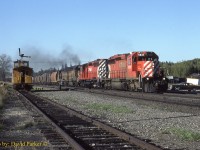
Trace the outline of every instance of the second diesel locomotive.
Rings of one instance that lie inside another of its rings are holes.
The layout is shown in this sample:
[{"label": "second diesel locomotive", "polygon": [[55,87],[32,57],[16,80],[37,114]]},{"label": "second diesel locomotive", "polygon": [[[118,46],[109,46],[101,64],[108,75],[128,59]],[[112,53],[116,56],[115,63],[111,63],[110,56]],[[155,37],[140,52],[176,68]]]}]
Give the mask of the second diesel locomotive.
[{"label": "second diesel locomotive", "polygon": [[[164,75],[163,71],[159,65],[159,57],[153,52],[144,51],[140,52],[134,52],[122,54],[118,54],[111,57],[107,59],[98,59],[94,61],[77,66],[69,68],[65,70],[54,72],[47,76],[44,81],[41,74],[41,76],[34,77],[37,82],[46,83],[48,82],[52,84],[53,82],[56,83],[61,82],[65,85],[78,86],[83,86],[92,88],[93,87],[99,87],[107,89],[118,89],[134,91],[153,92],[163,92],[167,90],[168,86],[168,82]],[[38,81],[41,77],[42,80]],[[50,77],[54,75],[54,78]]]}]

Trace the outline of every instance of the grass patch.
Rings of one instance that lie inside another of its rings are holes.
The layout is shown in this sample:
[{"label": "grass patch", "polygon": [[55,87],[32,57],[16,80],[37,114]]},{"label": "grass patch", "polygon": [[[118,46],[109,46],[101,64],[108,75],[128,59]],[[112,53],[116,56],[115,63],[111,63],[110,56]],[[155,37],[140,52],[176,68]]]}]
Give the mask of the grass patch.
[{"label": "grass patch", "polygon": [[78,104],[82,104],[82,102],[80,102],[72,97],[67,97],[66,100],[67,101]]},{"label": "grass patch", "polygon": [[96,103],[92,103],[94,104],[90,104],[86,105],[86,108],[89,109],[93,109],[101,111],[109,111],[115,113],[131,113],[134,111],[125,106],[118,106],[110,104],[104,104]]},{"label": "grass patch", "polygon": [[181,139],[181,140],[188,141],[200,141],[200,133],[195,132],[188,130],[180,128],[169,128],[171,129],[167,129],[162,132],[162,134],[171,134],[175,135]]}]

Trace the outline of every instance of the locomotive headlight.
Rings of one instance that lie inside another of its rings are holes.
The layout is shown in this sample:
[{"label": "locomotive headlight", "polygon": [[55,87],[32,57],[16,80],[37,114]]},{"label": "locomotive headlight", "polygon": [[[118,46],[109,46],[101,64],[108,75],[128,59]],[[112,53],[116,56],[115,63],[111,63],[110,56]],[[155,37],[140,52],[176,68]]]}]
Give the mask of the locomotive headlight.
[{"label": "locomotive headlight", "polygon": [[165,78],[162,79],[165,80]]},{"label": "locomotive headlight", "polygon": [[145,78],[148,80],[149,80],[149,78]]}]

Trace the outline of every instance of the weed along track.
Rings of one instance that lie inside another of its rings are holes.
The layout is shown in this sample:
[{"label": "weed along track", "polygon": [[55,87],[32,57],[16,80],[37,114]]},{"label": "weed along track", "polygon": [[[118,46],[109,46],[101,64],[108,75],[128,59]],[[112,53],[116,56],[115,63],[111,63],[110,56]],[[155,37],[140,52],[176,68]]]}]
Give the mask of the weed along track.
[{"label": "weed along track", "polygon": [[[58,104],[53,102],[36,96],[31,93],[25,91],[21,91],[21,94],[25,96],[38,110],[42,112],[47,120],[50,121],[55,128],[56,131],[63,139],[69,143],[72,148],[77,149],[88,149],[86,150],[93,149],[128,149],[139,150],[143,149],[154,150],[160,150],[161,148],[137,138],[127,133],[123,132],[105,124],[83,115],[71,109]],[[48,129],[45,131],[48,132]]]}]

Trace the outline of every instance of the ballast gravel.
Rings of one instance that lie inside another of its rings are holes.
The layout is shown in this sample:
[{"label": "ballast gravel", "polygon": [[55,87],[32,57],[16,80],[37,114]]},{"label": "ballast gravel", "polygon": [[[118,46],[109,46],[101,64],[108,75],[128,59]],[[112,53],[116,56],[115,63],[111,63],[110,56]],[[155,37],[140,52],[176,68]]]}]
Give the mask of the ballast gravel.
[{"label": "ballast gravel", "polygon": [[180,112],[176,112],[176,108],[168,110],[164,108],[166,106],[160,105],[156,105],[156,103],[140,104],[137,99],[132,99],[122,98],[91,93],[87,93],[76,91],[59,91],[55,92],[39,92],[35,94],[47,98],[81,112],[89,116],[104,122],[127,132],[135,135],[140,138],[145,139],[155,144],[167,149],[178,150],[182,149],[187,150],[200,150],[200,115],[196,114]]},{"label": "ballast gravel", "polygon": [[8,97],[5,101],[3,108],[0,109],[0,149],[5,150],[3,149],[15,150],[13,149],[22,150],[47,150],[49,145],[48,143],[49,143],[40,131],[37,126],[37,123],[35,122],[33,117],[35,114],[34,112],[27,109],[21,101],[18,93],[12,90],[11,90]]}]

